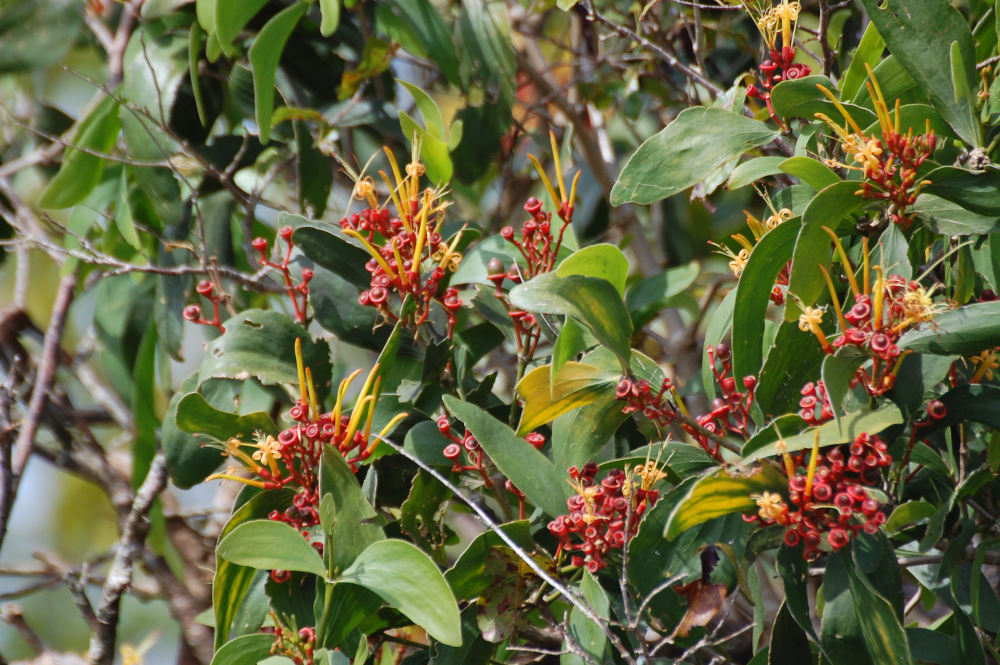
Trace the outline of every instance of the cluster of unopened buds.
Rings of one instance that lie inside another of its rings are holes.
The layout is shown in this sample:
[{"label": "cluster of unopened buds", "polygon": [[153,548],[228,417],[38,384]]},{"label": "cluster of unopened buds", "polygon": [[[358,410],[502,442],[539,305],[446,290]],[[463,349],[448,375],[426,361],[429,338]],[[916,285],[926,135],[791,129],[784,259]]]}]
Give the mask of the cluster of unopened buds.
[{"label": "cluster of unopened buds", "polygon": [[[851,444],[834,447],[821,454],[815,445],[807,467],[804,452],[797,454],[782,453],[785,472],[788,478],[788,503],[777,493],[767,492],[754,498],[759,512],[744,519],[770,524],[776,523],[786,527],[784,543],[792,547],[803,544],[805,560],[814,560],[826,550],[836,551],[846,546],[860,530],[873,535],[887,521],[882,505],[865,489],[877,485],[881,478],[881,470],[892,463],[885,443],[879,436],[862,433]],[[807,469],[804,475],[797,472],[798,467]]]},{"label": "cluster of unopened buds", "polygon": [[[792,211],[786,207],[778,210],[763,220],[759,220],[749,212],[744,211],[747,219],[747,224],[754,238],[753,243],[744,235],[740,233],[731,236],[741,247],[738,253],[723,244],[709,241],[716,249],[716,253],[720,254],[729,259],[728,265],[734,276],[739,280],[745,268],[756,242],[760,241],[762,237],[785,221],[793,217]],[[790,261],[779,271],[769,297],[772,302],[777,305],[784,305],[785,295],[782,287],[788,287],[791,262]]]},{"label": "cluster of unopened buds", "polygon": [[274,627],[275,640],[271,648],[271,656],[284,656],[292,660],[295,665],[314,665],[314,654],[317,637],[315,629],[311,627],[304,627],[296,631],[292,628],[283,627],[279,621],[275,618]]},{"label": "cluster of unopened buds", "polygon": [[643,514],[655,505],[660,495],[654,485],[667,476],[652,462],[636,466],[630,472],[614,468],[599,482],[595,481],[599,468],[595,462],[588,462],[581,470],[574,466],[569,468],[570,482],[576,493],[567,500],[568,514],[557,517],[548,524],[548,531],[560,541],[556,557],[558,561],[561,552],[571,552],[571,566],[586,566],[590,572],[595,572],[607,566],[606,557],[610,551],[620,549],[635,535]]},{"label": "cluster of unopened buds", "polygon": [[[371,371],[350,414],[344,413],[343,402],[349,385],[360,373],[360,369],[341,381],[334,411],[320,414],[310,368],[303,368],[301,357],[301,341],[296,339],[296,351],[299,373],[301,396],[287,414],[295,424],[281,431],[277,437],[258,432],[252,445],[231,437],[222,448],[223,455],[239,462],[245,475],[237,468],[211,475],[208,479],[232,480],[264,490],[294,489],[293,504],[282,510],[274,510],[268,515],[269,519],[286,523],[300,531],[308,541],[312,538],[311,528],[319,523],[319,500],[318,475],[324,452],[329,448],[337,450],[355,471],[359,464],[370,458],[378,441],[408,414],[397,414],[376,436],[372,436],[371,429],[379,388],[378,365]],[[284,570],[271,570],[271,577],[276,582],[288,581],[290,573]],[[322,552],[322,542],[311,542],[313,547]]]},{"label": "cluster of unopened buds", "polygon": [[369,205],[359,213],[352,213],[339,221],[343,234],[358,240],[371,257],[365,267],[371,276],[370,287],[359,295],[358,302],[362,305],[376,308],[385,321],[393,323],[412,314],[400,311],[403,300],[409,297],[415,306],[411,321],[417,330],[429,319],[432,303],[437,302],[447,317],[449,338],[453,333],[457,312],[464,304],[457,289],[443,284],[448,273],[456,271],[463,257],[457,250],[463,232],[456,233],[449,243],[444,243],[441,231],[448,203],[440,201],[444,190],[420,189],[420,180],[425,168],[415,159],[407,165],[403,176],[391,151],[385,149],[396,183],[383,171],[378,171],[390,190],[390,200],[396,208],[395,216],[376,198],[374,182],[371,177],[357,177],[354,193],[355,198]]},{"label": "cluster of unopened buds", "polygon": [[799,402],[800,409],[799,414],[806,423],[811,426],[816,426],[833,418],[834,414],[824,382],[821,380],[816,382],[809,382],[799,391],[802,396]]},{"label": "cluster of unopened buds", "polygon": [[529,155],[551,199],[558,205],[555,215],[561,220],[557,233],[553,228],[553,213],[545,211],[542,202],[535,197],[528,198],[523,207],[529,216],[518,233],[512,226],[501,228],[500,236],[515,247],[520,257],[507,266],[498,258],[491,259],[487,265],[488,279],[495,285],[494,296],[503,304],[513,324],[518,354],[523,359],[531,358],[540,338],[541,330],[534,315],[529,312],[513,307],[502,288],[505,279],[517,284],[552,270],[555,265],[562,245],[565,232],[573,218],[576,189],[580,173],[575,174],[568,195],[562,171],[558,147],[554,134],[550,133],[550,140],[557,179],[555,188],[537,159]]},{"label": "cluster of unopened buds", "polygon": [[846,124],[842,127],[824,114],[815,115],[825,121],[836,133],[843,149],[859,166],[841,164],[828,160],[830,165],[861,170],[864,178],[857,193],[866,199],[884,201],[889,204],[887,212],[890,221],[907,229],[915,216],[906,209],[916,201],[919,190],[930,181],[917,181],[917,170],[934,151],[937,138],[927,119],[924,134],[914,134],[912,127],[905,134],[901,130],[900,99],[895,102],[895,119],[891,117],[877,80],[869,67],[870,80],[867,84],[879,121],[882,137],[866,135],[843,106],[829,90],[820,85],[820,90],[836,105]]},{"label": "cluster of unopened buds", "polygon": [[220,333],[225,333],[225,329],[221,321],[220,312],[220,308],[222,301],[225,296],[216,292],[214,283],[209,280],[201,280],[196,287],[196,292],[201,296],[207,299],[212,303],[213,311],[213,319],[203,319],[201,307],[196,304],[188,305],[183,311],[182,315],[185,320],[198,324],[216,327]]},{"label": "cluster of unopened buds", "polygon": [[294,246],[292,239],[293,229],[289,226],[285,226],[279,229],[278,235],[286,244],[286,250],[280,262],[271,261],[268,241],[262,237],[255,238],[251,243],[253,247],[259,254],[258,264],[281,272],[286,292],[292,305],[295,321],[302,323],[306,322],[309,291],[308,284],[314,275],[314,271],[307,267],[301,269],[301,279],[297,282],[293,279],[289,267]]},{"label": "cluster of unopened buds", "polygon": [[[834,241],[845,267],[846,276],[851,287],[853,303],[849,310],[842,309],[829,273],[820,266],[828,287],[841,331],[831,344],[822,328],[823,308],[805,307],[799,318],[799,329],[813,333],[826,353],[833,354],[841,347],[850,346],[858,348],[871,358],[871,367],[859,367],[851,386],[861,383],[872,397],[881,395],[892,388],[906,352],[900,350],[896,342],[906,330],[930,321],[946,307],[933,302],[933,288],[926,289],[918,283],[898,275],[884,276],[881,266],[870,267],[867,240],[863,238],[863,286],[859,286],[840,240],[832,231],[823,227]],[[873,284],[869,276],[872,270],[876,276]]]},{"label": "cluster of unopened buds", "polygon": [[451,441],[444,449],[442,455],[453,463],[452,471],[458,473],[466,471],[473,471],[479,475],[485,487],[492,488],[493,483],[484,465],[484,452],[476,439],[470,431],[466,431],[461,437],[452,431],[450,420],[447,415],[442,415],[437,420],[438,430]]},{"label": "cluster of unopened buds", "polygon": [[[782,122],[775,114],[771,100],[771,91],[774,86],[783,81],[801,78],[809,75],[812,71],[808,65],[794,62],[796,51],[794,45],[794,34],[800,9],[800,3],[784,0],[779,4],[774,6],[757,18],[757,25],[763,36],[769,51],[770,59],[763,61],[758,68],[757,84],[752,84],[747,87],[747,93],[749,97],[763,100],[768,108],[771,118],[783,126]],[[782,44],[778,47],[777,40],[780,35]]]}]

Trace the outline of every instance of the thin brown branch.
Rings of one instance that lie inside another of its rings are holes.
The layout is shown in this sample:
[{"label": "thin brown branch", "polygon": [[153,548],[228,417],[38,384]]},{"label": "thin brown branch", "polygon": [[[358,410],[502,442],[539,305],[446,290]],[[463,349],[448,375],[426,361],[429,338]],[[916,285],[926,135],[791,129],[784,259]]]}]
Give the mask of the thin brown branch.
[{"label": "thin brown branch", "polygon": [[145,479],[137,492],[130,511],[123,527],[116,553],[102,590],[102,596],[95,612],[98,626],[91,638],[88,660],[91,665],[112,665],[115,655],[121,598],[131,584],[134,563],[141,556],[151,525],[149,514],[155,500],[167,485],[167,469],[165,459],[162,453],[155,456]]}]

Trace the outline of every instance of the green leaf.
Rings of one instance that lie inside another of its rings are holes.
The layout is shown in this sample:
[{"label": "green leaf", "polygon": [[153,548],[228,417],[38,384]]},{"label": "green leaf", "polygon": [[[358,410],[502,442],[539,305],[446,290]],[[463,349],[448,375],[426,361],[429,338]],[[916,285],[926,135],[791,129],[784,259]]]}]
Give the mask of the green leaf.
[{"label": "green leaf", "polygon": [[544,273],[513,288],[509,295],[512,304],[525,310],[546,314],[560,314],[574,317],[588,327],[598,341],[615,353],[624,369],[629,367],[631,321],[623,300],[613,285],[605,279],[575,275],[562,277],[555,273]]},{"label": "green leaf", "polygon": [[[480,595],[489,585],[491,581],[486,574],[488,562],[495,548],[509,549],[497,533],[491,529],[476,536],[445,574],[446,581],[460,600],[470,600]],[[529,550],[534,546],[528,521],[522,520],[506,523],[498,527],[518,545]]]},{"label": "green leaf", "polygon": [[232,57],[235,53],[232,43],[251,19],[265,6],[267,0],[215,0],[214,19],[214,31],[223,53],[228,57]]},{"label": "green leaf", "polygon": [[446,394],[444,401],[446,408],[464,423],[499,469],[534,504],[553,517],[564,513],[569,495],[569,487],[563,474],[546,457],[517,435],[508,427],[478,407]]},{"label": "green leaf", "polygon": [[768,655],[768,665],[798,665],[809,662],[813,659],[808,640],[805,633],[792,616],[787,605],[787,601],[783,601],[780,606],[774,621]]},{"label": "green leaf", "polygon": [[[570,612],[569,623],[569,632],[574,638],[577,645],[590,655],[594,662],[600,663],[604,661],[604,654],[607,648],[607,639],[601,626],[588,619],[575,605]],[[589,571],[584,571],[580,584],[580,591],[583,598],[597,616],[606,620],[609,616],[610,603],[607,595],[601,586]],[[580,656],[569,652],[560,657],[560,665],[583,665],[586,661]]]},{"label": "green leaf", "polygon": [[237,637],[218,648],[211,661],[211,665],[256,665],[271,655],[271,648],[274,644],[274,636],[269,634],[254,634]]},{"label": "green leaf", "polygon": [[[49,183],[39,200],[38,205],[43,208],[57,209],[70,207],[82,202],[101,180],[105,160],[96,155],[71,148],[67,148],[58,172]],[[112,97],[105,97],[80,124],[79,128],[70,144],[101,153],[106,153],[112,149],[119,134],[120,124],[118,115],[119,105]]]},{"label": "green leaf", "polygon": [[[970,146],[980,146],[982,142],[981,128],[977,119],[972,94],[957,99],[956,90],[977,90],[977,80],[974,68],[976,61],[973,39],[968,23],[961,13],[945,2],[926,2],[919,0],[889,0],[882,5],[876,0],[861,0],[868,14],[892,53],[918,83],[933,104],[961,138]],[[952,58],[952,48],[957,50],[958,57]],[[953,81],[953,67],[954,73],[961,81]]]},{"label": "green leaf", "polygon": [[[800,434],[783,439],[787,452],[811,449],[814,441],[815,431],[819,430],[819,446],[823,447],[852,441],[863,432],[875,434],[890,426],[903,423],[902,415],[896,405],[888,403],[873,411],[864,410],[846,414],[837,421],[830,421],[816,428],[811,428]],[[742,463],[746,464],[762,458],[777,455],[776,447],[779,442],[769,438],[760,438],[754,437],[744,445]]]},{"label": "green leaf", "polygon": [[556,375],[565,363],[587,349],[589,345],[586,329],[573,318],[566,319],[553,347],[549,374]]},{"label": "green leaf", "polygon": [[984,235],[1000,230],[1000,214],[983,215],[970,211],[958,204],[928,193],[920,193],[910,210],[916,213],[925,226],[934,232],[949,236],[956,235]]},{"label": "green leaf", "polygon": [[[840,121],[840,112],[836,107],[819,89],[816,85],[823,85],[836,96],[837,92],[836,87],[826,76],[814,75],[796,79],[787,80],[775,86],[771,94],[772,104],[777,115],[784,118],[800,117],[812,120],[816,113],[824,113],[834,119]],[[874,113],[862,107],[847,103],[843,103],[845,108],[860,126],[865,126],[878,119]]]},{"label": "green leaf", "polygon": [[218,441],[226,441],[231,437],[247,440],[251,439],[254,433],[260,431],[266,434],[277,435],[279,430],[267,413],[259,412],[243,415],[222,411],[211,406],[202,395],[196,392],[191,392],[183,396],[177,406],[177,425],[183,431],[191,434],[208,436]]},{"label": "green leaf", "polygon": [[211,378],[229,378],[242,380],[253,376],[266,385],[284,383],[297,385],[298,377],[294,351],[294,339],[301,338],[304,365],[311,368],[318,395],[321,401],[329,391],[330,373],[329,347],[325,341],[313,341],[305,329],[285,315],[274,311],[248,310],[226,321],[224,334],[209,344],[199,374],[199,385]]},{"label": "green leaf", "polygon": [[319,485],[321,501],[332,500],[332,512],[321,511],[324,529],[334,544],[332,551],[332,563],[334,570],[343,569],[352,564],[358,555],[373,543],[385,538],[383,531],[376,521],[378,516],[366,498],[356,477],[340,453],[332,448],[324,451],[320,470]]},{"label": "green leaf", "polygon": [[867,358],[848,347],[843,347],[833,355],[825,355],[822,365],[821,376],[830,402],[833,409],[835,419],[839,420],[841,413],[841,406],[858,369],[866,362]]},{"label": "green leaf", "polygon": [[719,165],[734,159],[752,149],[769,143],[778,135],[777,131],[760,122],[735,113],[716,108],[697,107],[684,110],[664,129],[644,142],[628,160],[611,192],[611,204],[617,206],[630,202],[646,204],[667,198],[709,178]]},{"label": "green leaf", "polygon": [[923,190],[959,205],[966,210],[983,215],[1000,215],[1000,170],[991,167],[984,172],[979,172],[952,166],[942,166],[927,173],[924,178],[931,182]]},{"label": "green leaf", "polygon": [[624,295],[629,268],[629,262],[620,249],[612,245],[604,243],[586,247],[576,251],[561,262],[557,267],[555,271],[559,277],[568,277],[572,275],[578,275],[603,279],[611,283],[616,289],[620,296]]},{"label": "green leaf", "polygon": [[940,314],[930,323],[905,333],[900,338],[898,344],[901,350],[910,349],[918,353],[929,353],[943,355],[957,354],[970,355],[995,346],[1000,336],[1000,301],[966,305]]},{"label": "green leaf", "polygon": [[821,643],[829,660],[834,663],[856,663],[860,665],[881,665],[869,658],[861,632],[860,622],[862,618],[855,609],[854,601],[849,586],[848,567],[852,565],[848,551],[842,550],[829,555],[823,580],[824,606],[822,610]]},{"label": "green leaf", "polygon": [[430,636],[447,645],[458,647],[462,645],[461,621],[456,600],[444,577],[430,558],[410,543],[399,540],[382,540],[371,545],[360,554],[349,568],[338,578],[338,582],[348,582],[360,585],[376,593],[392,606],[427,631]]},{"label": "green leaf", "polygon": [[881,59],[885,44],[874,23],[869,22],[858,46],[850,60],[848,68],[840,82],[841,92],[841,99],[852,99],[863,88],[867,75],[866,64],[874,68]]},{"label": "green leaf", "polygon": [[711,519],[732,513],[752,511],[757,507],[752,496],[767,491],[777,492],[787,488],[787,479],[771,465],[764,464],[750,475],[735,476],[725,469],[719,469],[704,476],[693,484],[685,496],[676,505],[670,515],[663,534],[668,540],[672,540],[688,529]]},{"label": "green leaf", "polygon": [[430,133],[434,137],[444,141],[447,131],[442,116],[437,104],[429,94],[419,87],[401,79],[395,80],[406,89],[414,99],[423,119],[426,132]]},{"label": "green leaf", "polygon": [[841,181],[840,177],[829,167],[812,157],[797,156],[782,161],[779,168],[783,172],[795,176],[818,191]]},{"label": "green leaf", "polygon": [[766,310],[770,301],[769,297],[776,278],[791,257],[794,238],[799,231],[799,220],[791,219],[786,221],[763,236],[753,249],[737,285],[732,323],[732,345],[734,376],[739,377],[758,374],[763,361],[762,343]]},{"label": "green leaf", "polygon": [[567,361],[560,369],[552,381],[550,366],[540,366],[533,369],[517,384],[517,393],[524,402],[524,406],[517,432],[517,436],[523,436],[548,423],[564,413],[593,402],[613,388],[620,376],[618,373],[611,373],[588,364]]},{"label": "green leaf", "polygon": [[376,5],[376,15],[378,23],[393,40],[400,43],[404,49],[415,55],[432,59],[450,83],[457,85],[459,81],[459,63],[451,33],[440,12],[427,0],[387,0]]},{"label": "green leaf", "polygon": [[807,586],[808,580],[808,567],[802,556],[803,546],[790,547],[783,545],[779,549],[776,559],[776,568],[781,578],[785,595],[785,605],[789,613],[815,644],[819,645],[820,641],[812,622],[809,607]]},{"label": "green leaf", "polygon": [[847,567],[850,592],[859,621],[862,635],[866,647],[873,663],[899,665],[912,665],[912,660],[906,635],[890,603],[876,592],[865,577],[859,574],[851,565]]},{"label": "green leaf", "polygon": [[172,396],[162,422],[161,435],[161,444],[165,454],[167,465],[172,481],[180,488],[187,489],[201,482],[220,465],[223,459],[218,450],[204,446],[192,435],[181,430],[177,423],[177,412],[182,399],[197,388],[197,375],[193,375],[183,382],[180,390]]},{"label": "green leaf", "polygon": [[[889,55],[873,67],[874,74],[885,99],[892,100],[909,96],[913,96],[917,83],[900,60],[890,53]],[[867,85],[863,85],[854,96],[853,103],[874,113],[874,103]],[[863,127],[870,125],[870,123],[858,123]]]},{"label": "green leaf", "polygon": [[910,501],[897,507],[891,514],[886,522],[885,527],[886,534],[890,536],[894,535],[899,532],[904,528],[921,520],[929,519],[933,516],[937,509],[933,504],[922,500]]},{"label": "green leaf", "polygon": [[709,319],[705,334],[704,344],[701,361],[701,373],[702,383],[708,399],[714,399],[716,395],[714,375],[709,361],[708,350],[718,345],[727,335],[731,329],[737,292],[734,288],[721,301]]},{"label": "green leaf", "polygon": [[327,37],[334,33],[339,25],[341,8],[340,4],[340,0],[320,0],[321,17],[321,24],[320,31],[322,36]]},{"label": "green leaf", "polygon": [[493,6],[489,5],[483,0],[462,0],[462,12],[457,23],[457,33],[463,70],[470,65],[474,67],[482,84],[488,88],[494,87],[499,88],[499,102],[508,109],[516,97],[517,62],[511,41],[510,27],[506,20],[506,14],[501,12],[492,13]]},{"label": "green leaf", "polygon": [[325,578],[326,571],[321,558],[317,552],[295,528],[284,523],[265,519],[244,522],[219,541],[216,554],[230,562],[259,569],[277,569],[306,572]]},{"label": "green leaf", "polygon": [[958,425],[973,422],[982,423],[1000,431],[1000,387],[981,384],[969,384],[953,388],[939,398],[945,404],[946,413],[945,417],[939,420],[930,422],[925,428],[921,428],[921,434],[929,434],[946,428],[952,425]]},{"label": "green leaf", "polygon": [[766,355],[758,376],[755,399],[766,417],[798,410],[798,402],[801,396],[797,390],[789,390],[789,386],[801,386],[815,378],[816,372],[826,355],[819,344],[808,338],[808,334],[799,330],[796,322],[782,322]]},{"label": "green leaf", "polygon": [[[811,306],[821,297],[826,288],[824,279],[819,269],[820,265],[829,270],[831,261],[830,238],[821,228],[825,226],[837,232],[847,226],[844,221],[850,218],[865,205],[865,200],[855,194],[858,186],[856,182],[840,182],[821,190],[812,200],[803,213],[801,230],[795,243],[789,280],[788,290],[800,299],[803,306]],[[796,320],[800,312],[794,299],[788,298],[785,310],[785,321]]]},{"label": "green leaf", "polygon": [[135,434],[132,446],[132,481],[134,488],[138,488],[144,479],[156,452],[157,444],[156,430],[159,424],[154,408],[154,399],[156,380],[156,361],[157,331],[155,325],[148,325],[140,341],[132,371],[133,386],[132,405]]},{"label": "green leaf", "polygon": [[[274,85],[275,75],[284,46],[296,25],[308,8],[308,4],[297,2],[272,17],[262,28],[255,39],[249,51],[249,59],[253,75],[255,116],[261,144],[265,144],[269,141],[274,103]],[[262,0],[253,0],[262,4]]]},{"label": "green leaf", "polygon": [[758,181],[763,178],[781,173],[781,164],[787,159],[782,156],[765,156],[754,158],[742,163],[733,170],[728,179],[726,185],[727,189],[735,190]]},{"label": "green leaf", "polygon": [[[225,560],[216,554],[216,568],[212,588],[213,604],[215,619],[215,648],[220,649],[229,637],[231,629],[244,600],[253,583],[256,571],[253,567],[239,565]],[[220,537],[224,537],[239,525],[254,519],[266,517],[271,510],[283,508],[290,503],[293,495],[292,490],[282,489],[258,493],[235,511],[221,532]]]}]

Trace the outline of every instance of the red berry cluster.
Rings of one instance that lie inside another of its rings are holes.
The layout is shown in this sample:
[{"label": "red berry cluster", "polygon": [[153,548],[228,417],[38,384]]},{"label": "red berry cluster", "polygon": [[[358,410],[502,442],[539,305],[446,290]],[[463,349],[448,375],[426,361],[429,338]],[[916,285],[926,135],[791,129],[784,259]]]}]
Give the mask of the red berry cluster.
[{"label": "red berry cluster", "polygon": [[833,410],[826,391],[824,382],[822,380],[815,382],[809,382],[800,391],[802,397],[799,401],[800,410],[799,414],[805,422],[812,426],[821,424],[833,418]]},{"label": "red berry cluster", "polygon": [[[484,465],[484,458],[485,454],[478,442],[471,432],[467,431],[460,438],[452,430],[448,415],[443,415],[438,418],[437,423],[439,431],[452,442],[444,448],[443,455],[453,462],[452,472],[474,471],[479,474],[485,487],[492,488],[493,484]],[[466,462],[462,462],[463,452]]]},{"label": "red berry cluster", "polygon": [[759,85],[752,84],[747,87],[747,96],[763,100],[766,104],[772,119],[782,125],[781,121],[775,114],[771,100],[771,91],[774,86],[782,81],[798,79],[807,76],[811,73],[811,69],[808,65],[793,62],[796,54],[796,48],[789,46],[783,46],[779,48],[775,48],[770,51],[770,59],[763,61],[758,68],[759,72],[757,78]]},{"label": "red berry cluster", "polygon": [[[757,499],[758,515],[747,518],[751,522],[759,519],[765,523],[777,523],[787,527],[783,541],[789,546],[804,544],[804,557],[810,561],[821,555],[824,540],[832,551],[840,550],[861,530],[873,535],[887,519],[882,507],[865,489],[880,483],[880,469],[890,466],[892,460],[887,451],[887,445],[879,436],[862,433],[848,446],[837,446],[824,453],[817,453],[814,473],[789,477],[788,499],[791,505],[786,505],[779,495],[767,493]],[[805,452],[795,455],[787,455],[785,468],[806,467]]]},{"label": "red berry cluster", "polygon": [[309,290],[308,284],[314,275],[314,271],[308,267],[301,269],[301,280],[296,284],[291,275],[289,266],[294,246],[292,239],[293,229],[289,226],[283,226],[278,233],[279,237],[284,240],[287,246],[283,257],[280,263],[270,260],[268,241],[262,237],[255,238],[251,243],[253,247],[259,254],[258,263],[262,266],[278,270],[282,275],[285,285],[285,289],[293,308],[295,322],[303,323],[306,321]]},{"label": "red berry cluster", "polygon": [[[360,294],[358,301],[361,305],[376,308],[385,320],[395,323],[401,315],[396,313],[403,299],[410,296],[417,307],[411,320],[417,328],[426,322],[430,314],[431,303],[437,302],[445,312],[448,322],[448,337],[452,335],[457,313],[463,303],[456,288],[446,287],[442,290],[442,283],[449,270],[454,271],[463,257],[455,251],[461,233],[449,245],[443,244],[437,221],[431,229],[427,222],[427,211],[414,199],[409,202],[409,208],[404,218],[392,217],[388,209],[367,208],[340,220],[341,229],[353,237],[361,239],[372,256],[365,266],[371,277],[369,289]],[[422,264],[433,260],[433,266],[428,272]],[[425,196],[424,206],[430,206],[432,202]]]},{"label": "red berry cluster", "polygon": [[621,411],[626,414],[640,412],[659,427],[663,428],[676,420],[676,408],[670,400],[673,392],[672,381],[668,378],[664,378],[655,396],[651,387],[647,380],[635,380],[629,377],[622,377],[616,386],[616,398],[626,402],[626,406]]},{"label": "red berry cluster", "polygon": [[588,462],[582,470],[574,466],[568,470],[577,493],[566,501],[570,514],[557,517],[548,524],[548,531],[559,540],[559,552],[572,552],[571,563],[574,567],[585,565],[591,573],[607,566],[605,557],[612,550],[621,549],[627,540],[634,536],[644,512],[656,503],[660,493],[651,487],[662,476],[653,465],[639,467],[635,475],[642,475],[642,483],[636,483],[622,469],[613,469],[598,484],[595,479],[599,469],[596,463]]},{"label": "red berry cluster", "polygon": [[210,300],[213,306],[213,318],[210,320],[202,318],[201,306],[194,304],[185,307],[182,314],[184,319],[198,324],[214,326],[222,333],[225,333],[225,329],[221,322],[220,313],[220,306],[222,301],[225,296],[215,292],[215,286],[213,282],[209,280],[201,280],[196,287],[196,292],[200,295]]}]

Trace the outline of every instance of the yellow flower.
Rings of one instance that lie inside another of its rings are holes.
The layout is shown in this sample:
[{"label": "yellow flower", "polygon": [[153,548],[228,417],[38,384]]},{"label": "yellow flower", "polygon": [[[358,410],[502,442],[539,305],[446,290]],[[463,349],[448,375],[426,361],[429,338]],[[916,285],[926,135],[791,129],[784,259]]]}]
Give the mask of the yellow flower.
[{"label": "yellow flower", "polygon": [[969,383],[978,383],[984,378],[987,380],[993,380],[994,376],[994,370],[1000,369],[1000,353],[998,353],[999,348],[992,350],[985,350],[971,359],[973,364],[977,366],[976,372]]},{"label": "yellow flower", "polygon": [[820,343],[824,351],[828,352],[832,352],[832,348],[827,339],[825,334],[820,326],[823,316],[823,308],[812,307],[810,306],[805,308],[804,312],[800,316],[798,322],[799,329],[803,331],[811,331]]},{"label": "yellow flower", "polygon": [[762,519],[773,522],[779,520],[787,509],[780,494],[766,491],[761,495],[757,495],[753,497],[758,508],[758,514]]}]

